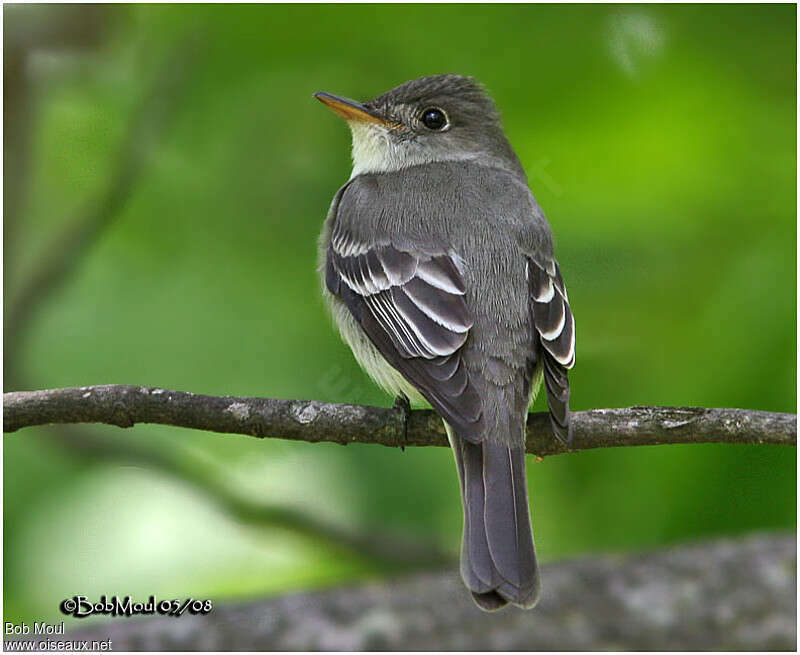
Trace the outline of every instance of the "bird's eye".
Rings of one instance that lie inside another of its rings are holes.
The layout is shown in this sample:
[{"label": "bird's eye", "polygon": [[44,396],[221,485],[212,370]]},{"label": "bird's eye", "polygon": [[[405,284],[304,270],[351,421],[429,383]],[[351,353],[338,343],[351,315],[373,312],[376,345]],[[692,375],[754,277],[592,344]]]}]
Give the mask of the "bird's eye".
[{"label": "bird's eye", "polygon": [[424,109],[421,115],[421,121],[429,130],[439,131],[443,130],[448,124],[448,120],[446,114],[441,109],[434,107]]}]

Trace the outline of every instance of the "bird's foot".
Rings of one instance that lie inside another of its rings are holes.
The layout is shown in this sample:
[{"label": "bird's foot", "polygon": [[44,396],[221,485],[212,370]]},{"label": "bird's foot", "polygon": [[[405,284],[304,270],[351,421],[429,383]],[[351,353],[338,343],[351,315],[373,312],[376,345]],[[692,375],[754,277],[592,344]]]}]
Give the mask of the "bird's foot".
[{"label": "bird's foot", "polygon": [[404,451],[407,438],[408,424],[411,411],[409,398],[404,395],[400,395],[395,398],[393,409],[401,412],[402,414],[403,425],[402,440],[400,447],[402,451]]}]

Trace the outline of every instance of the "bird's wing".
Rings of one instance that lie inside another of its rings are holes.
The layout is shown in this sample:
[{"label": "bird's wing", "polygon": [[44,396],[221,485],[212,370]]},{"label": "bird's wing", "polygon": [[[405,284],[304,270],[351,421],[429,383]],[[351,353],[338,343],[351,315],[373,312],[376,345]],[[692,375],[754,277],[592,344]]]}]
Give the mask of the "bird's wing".
[{"label": "bird's wing", "polygon": [[575,360],[575,324],[569,303],[566,288],[557,263],[554,258],[535,254],[528,257],[527,266],[531,312],[543,365],[543,372],[552,427],[557,437],[568,444],[572,437],[572,426],[569,413],[569,401],[570,391],[567,370],[573,367]]},{"label": "bird's wing", "polygon": [[386,240],[367,243],[358,239],[336,221],[333,226],[326,261],[326,285],[329,291],[343,301],[371,341],[389,363],[414,385],[460,436],[472,441],[480,438],[481,404],[462,357],[462,347],[467,339],[473,320],[464,298],[466,291],[457,256],[451,252],[437,252],[429,247],[414,253],[408,246],[401,248]]}]

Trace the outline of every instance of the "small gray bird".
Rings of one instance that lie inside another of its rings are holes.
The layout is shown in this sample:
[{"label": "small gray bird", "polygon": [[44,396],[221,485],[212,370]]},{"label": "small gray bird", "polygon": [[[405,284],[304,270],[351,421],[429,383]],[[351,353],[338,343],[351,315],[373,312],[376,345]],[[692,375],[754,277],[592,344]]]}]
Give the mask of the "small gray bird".
[{"label": "small gray bird", "polygon": [[440,75],[411,80],[364,104],[322,92],[314,96],[347,121],[352,132],[353,171],[350,180],[336,193],[321,234],[319,252],[324,294],[340,332],[360,364],[379,385],[404,402],[429,403],[443,419],[458,468],[464,511],[460,574],[479,608],[495,611],[509,603],[529,609],[538,601],[540,584],[530,524],[525,465],[525,430],[527,411],[544,379],[552,427],[557,438],[569,443],[571,435],[567,370],[575,363],[575,328],[562,275],[555,259],[551,229],[528,186],[525,172],[504,133],[493,101],[471,77]]}]

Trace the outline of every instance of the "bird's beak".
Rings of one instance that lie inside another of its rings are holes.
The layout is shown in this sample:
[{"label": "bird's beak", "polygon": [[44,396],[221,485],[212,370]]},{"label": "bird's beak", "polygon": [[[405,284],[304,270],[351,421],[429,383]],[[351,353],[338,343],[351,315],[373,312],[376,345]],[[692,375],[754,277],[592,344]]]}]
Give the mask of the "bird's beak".
[{"label": "bird's beak", "polygon": [[355,121],[376,123],[390,127],[398,127],[395,123],[386,119],[375,112],[367,108],[363,104],[353,100],[324,92],[318,92],[313,94],[315,98],[319,100],[329,108],[348,122]]}]

